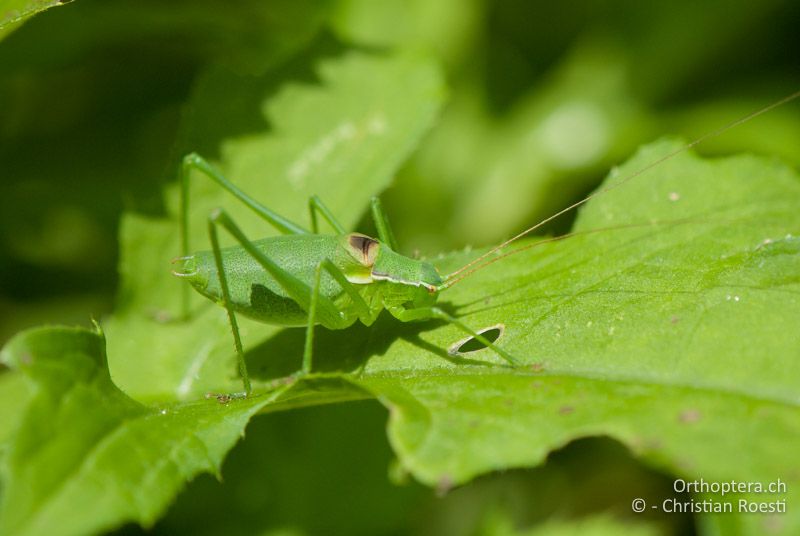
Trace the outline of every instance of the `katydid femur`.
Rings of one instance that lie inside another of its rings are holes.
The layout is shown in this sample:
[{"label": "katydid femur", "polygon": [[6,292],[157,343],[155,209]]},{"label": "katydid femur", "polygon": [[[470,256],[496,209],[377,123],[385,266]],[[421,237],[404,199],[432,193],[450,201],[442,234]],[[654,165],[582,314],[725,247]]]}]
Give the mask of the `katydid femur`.
[{"label": "katydid femur", "polygon": [[[175,260],[174,274],[185,279],[201,294],[222,304],[227,311],[244,388],[244,397],[252,391],[236,316],[239,313],[264,323],[288,326],[306,326],[305,344],[300,375],[310,373],[312,365],[314,326],[319,324],[328,329],[344,329],[359,321],[368,326],[374,323],[384,308],[402,322],[439,319],[455,326],[495,352],[512,366],[518,363],[514,357],[436,305],[438,295],[447,285],[431,263],[403,256],[399,253],[386,216],[377,197],[372,197],[372,214],[379,238],[375,239],[359,233],[348,233],[322,201],[314,195],[309,200],[311,227],[310,232],[259,203],[243,192],[200,156],[193,153],[183,159],[181,179],[181,233],[183,256]],[[216,209],[209,216],[207,225],[212,250],[191,254],[188,236],[188,208],[189,178],[194,169],[209,178],[242,202],[283,234],[258,240],[250,240],[223,209]],[[222,227],[234,237],[239,245],[222,249],[219,244],[218,227]],[[318,214],[322,216],[337,233],[333,235],[318,234]]]}]

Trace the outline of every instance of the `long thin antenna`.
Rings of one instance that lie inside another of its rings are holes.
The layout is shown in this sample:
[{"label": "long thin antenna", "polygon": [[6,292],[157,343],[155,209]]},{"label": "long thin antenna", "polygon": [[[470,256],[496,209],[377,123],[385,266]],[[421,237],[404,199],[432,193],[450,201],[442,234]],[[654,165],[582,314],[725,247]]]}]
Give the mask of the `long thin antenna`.
[{"label": "long thin antenna", "polygon": [[[707,140],[718,136],[730,129],[747,122],[773,109],[800,97],[800,89],[788,96],[750,113],[736,120],[703,135],[643,167],[615,183],[594,192],[581,200],[576,202],[519,233],[511,238],[494,247],[445,277],[444,287],[448,287],[455,283],[450,281],[459,274],[479,263],[491,255],[549,222],[597,197],[617,188],[673,157],[694,147]],[[459,282],[464,277],[458,277]],[[471,269],[470,274],[476,271]]]},{"label": "long thin antenna", "polygon": [[677,225],[703,223],[712,223],[716,224],[725,223],[732,223],[733,220],[714,220],[691,218],[684,218],[680,219],[662,221],[658,220],[640,223],[631,223],[592,229],[571,232],[558,236],[545,238],[496,256],[468,270],[457,277],[448,279],[442,286],[445,288],[449,288],[483,268],[507,257],[539,246],[545,244],[559,241],[580,236],[612,231],[633,229],[647,227],[653,227],[663,225]]}]

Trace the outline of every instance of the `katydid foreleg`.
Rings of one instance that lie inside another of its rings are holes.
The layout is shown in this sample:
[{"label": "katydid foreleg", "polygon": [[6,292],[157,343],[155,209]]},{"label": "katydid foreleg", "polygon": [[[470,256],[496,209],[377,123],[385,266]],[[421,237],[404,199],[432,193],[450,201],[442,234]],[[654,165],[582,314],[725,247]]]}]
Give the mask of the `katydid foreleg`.
[{"label": "katydid foreleg", "polygon": [[389,224],[387,216],[383,209],[379,196],[373,196],[371,199],[371,210],[374,222],[379,238],[381,242],[388,245],[391,250],[398,251],[396,240]]},{"label": "katydid foreleg", "polygon": [[[371,199],[371,211],[374,223],[380,242],[388,245],[390,249],[397,251],[397,244],[388,221],[388,218],[384,211],[379,197],[374,195]],[[326,205],[322,201],[318,196],[314,195],[309,198],[309,209],[312,233],[318,233],[318,226],[317,213],[321,214],[335,230],[337,234],[343,235],[347,233],[346,229],[341,224]]]},{"label": "katydid foreleg", "polygon": [[[330,259],[323,259],[316,267],[312,298],[308,312],[308,323],[303,358],[303,373],[310,373],[312,355],[314,327],[317,323],[316,312],[316,303],[319,298],[321,275],[323,270],[327,271],[350,297],[363,323],[368,323],[371,315],[369,307],[357,290],[354,284],[350,283],[340,269]],[[350,324],[343,319],[338,325],[322,325],[330,329],[343,329]]]}]

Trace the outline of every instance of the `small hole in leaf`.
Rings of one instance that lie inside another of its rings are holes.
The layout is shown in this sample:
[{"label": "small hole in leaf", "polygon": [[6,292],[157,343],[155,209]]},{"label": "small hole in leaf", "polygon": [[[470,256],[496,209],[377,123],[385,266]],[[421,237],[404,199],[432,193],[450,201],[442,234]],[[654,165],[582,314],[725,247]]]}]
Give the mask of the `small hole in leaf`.
[{"label": "small hole in leaf", "polygon": [[[449,350],[450,355],[464,354],[473,352],[484,349],[487,347],[484,343],[471,336],[454,343]],[[494,326],[488,327],[476,332],[481,335],[492,344],[502,335],[504,328],[504,324],[499,324]]]}]

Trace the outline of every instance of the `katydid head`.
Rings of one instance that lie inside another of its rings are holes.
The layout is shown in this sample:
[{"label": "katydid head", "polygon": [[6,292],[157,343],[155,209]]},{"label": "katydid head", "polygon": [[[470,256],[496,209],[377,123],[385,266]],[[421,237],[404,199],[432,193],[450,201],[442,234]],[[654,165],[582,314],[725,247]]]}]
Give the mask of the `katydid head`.
[{"label": "katydid head", "polygon": [[[431,293],[438,291],[442,283],[442,279],[433,265],[425,261],[408,258],[394,251],[387,245],[375,239],[359,233],[351,233],[345,236],[345,242],[346,248],[350,255],[362,267],[369,270],[369,280],[374,281],[383,281],[408,286],[420,287]],[[348,273],[348,279],[353,280]]]},{"label": "katydid head", "polygon": [[434,293],[438,291],[442,283],[442,279],[432,264],[426,261],[410,258],[393,251],[385,244],[381,243],[374,262],[371,273],[372,279],[378,281],[386,281],[397,284],[422,288],[429,293]]}]

